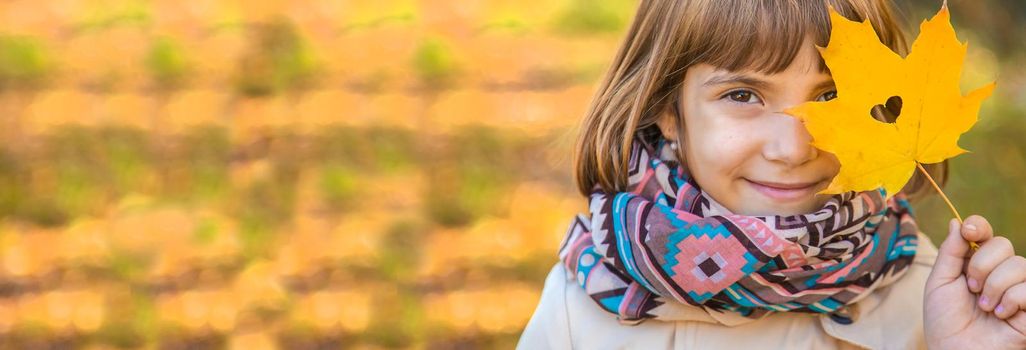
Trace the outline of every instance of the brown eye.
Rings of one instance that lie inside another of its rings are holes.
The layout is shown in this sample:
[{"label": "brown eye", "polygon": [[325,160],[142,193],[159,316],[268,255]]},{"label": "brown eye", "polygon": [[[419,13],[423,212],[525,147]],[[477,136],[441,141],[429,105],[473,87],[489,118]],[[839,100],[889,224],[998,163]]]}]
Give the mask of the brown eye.
[{"label": "brown eye", "polygon": [[822,95],[816,100],[821,101],[828,101],[837,98],[837,92],[835,91],[828,91]]},{"label": "brown eye", "polygon": [[752,91],[746,90],[736,90],[727,93],[724,97],[729,98],[731,101],[741,103],[755,103],[762,102],[757,98]]},{"label": "brown eye", "polygon": [[740,102],[749,102],[752,96],[751,92],[745,91],[736,91],[731,93],[730,94],[730,98],[735,101]]}]

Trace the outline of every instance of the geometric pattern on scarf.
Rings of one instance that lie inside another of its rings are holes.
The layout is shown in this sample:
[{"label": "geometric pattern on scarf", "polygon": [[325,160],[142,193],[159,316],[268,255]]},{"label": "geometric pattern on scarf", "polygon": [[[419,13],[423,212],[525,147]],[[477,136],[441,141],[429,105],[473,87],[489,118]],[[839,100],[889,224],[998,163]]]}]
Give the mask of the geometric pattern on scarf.
[{"label": "geometric pattern on scarf", "polygon": [[906,197],[900,192],[886,201],[883,189],[833,195],[821,209],[812,213],[786,216],[750,216],[733,214],[702,191],[676,160],[676,154],[659,132],[650,130],[635,134],[630,160],[628,192],[604,193],[597,184],[589,198],[589,214],[579,213],[572,221],[559,249],[559,257],[588,295],[604,310],[615,315],[622,324],[633,325],[649,319],[668,321],[686,319],[684,314],[698,308],[705,312],[752,320],[777,312],[829,313],[856,302],[876,289],[900,278],[913,260],[916,251],[918,230]]}]

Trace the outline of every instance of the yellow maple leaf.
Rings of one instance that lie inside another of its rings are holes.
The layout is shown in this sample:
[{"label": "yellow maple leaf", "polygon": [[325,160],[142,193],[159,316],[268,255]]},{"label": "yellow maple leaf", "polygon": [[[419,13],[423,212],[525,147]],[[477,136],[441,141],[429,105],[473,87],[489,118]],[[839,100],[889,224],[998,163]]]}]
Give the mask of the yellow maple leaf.
[{"label": "yellow maple leaf", "polygon": [[[957,145],[958,138],[975,124],[981,102],[991,94],[995,86],[993,82],[963,96],[960,91],[959,82],[967,45],[959,42],[951,25],[947,8],[943,6],[935,16],[920,25],[920,34],[904,59],[880,42],[870,23],[849,21],[831,8],[832,33],[827,47],[818,49],[830,70],[837,89],[837,98],[828,101],[804,103],[785,112],[800,119],[813,137],[813,146],[836,155],[841,165],[839,173],[822,193],[829,194],[885,188],[888,197],[898,192],[911,177],[918,163],[936,163],[968,151]],[[870,110],[896,96],[901,100],[900,114],[893,124],[873,119]]]}]

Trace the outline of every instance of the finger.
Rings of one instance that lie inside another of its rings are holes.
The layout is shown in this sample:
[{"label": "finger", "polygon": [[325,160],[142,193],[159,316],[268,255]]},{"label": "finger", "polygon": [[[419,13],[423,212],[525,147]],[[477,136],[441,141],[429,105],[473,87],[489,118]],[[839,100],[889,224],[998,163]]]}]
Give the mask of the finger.
[{"label": "finger", "polygon": [[982,243],[979,250],[973,254],[969,261],[967,269],[967,283],[970,290],[974,293],[979,293],[983,286],[980,281],[986,281],[988,277],[991,273],[1000,263],[1014,255],[1014,249],[1010,241],[1006,238],[1001,236],[997,236]]},{"label": "finger", "polygon": [[983,289],[978,301],[980,308],[985,311],[993,311],[1003,297],[1001,296],[1011,287],[1026,281],[1026,257],[1013,256],[1001,262],[989,275],[984,283]]},{"label": "finger", "polygon": [[1009,325],[1020,333],[1026,334],[1026,312],[1018,311],[1015,315],[1007,319],[1006,321]]},{"label": "finger", "polygon": [[981,243],[988,240],[994,236],[992,227],[986,219],[979,215],[972,215],[965,219],[962,225],[962,236],[968,241]]},{"label": "finger", "polygon": [[927,289],[931,290],[941,285],[949,283],[960,277],[963,273],[963,268],[969,249],[969,245],[960,233],[962,227],[957,219],[951,219],[949,222],[949,233],[938,249],[938,255],[935,261],[934,266],[927,281]]},{"label": "finger", "polygon": [[1019,283],[1006,290],[996,308],[995,309],[994,314],[1001,319],[1006,319],[1014,315],[1022,310],[1026,310],[1026,283]]}]

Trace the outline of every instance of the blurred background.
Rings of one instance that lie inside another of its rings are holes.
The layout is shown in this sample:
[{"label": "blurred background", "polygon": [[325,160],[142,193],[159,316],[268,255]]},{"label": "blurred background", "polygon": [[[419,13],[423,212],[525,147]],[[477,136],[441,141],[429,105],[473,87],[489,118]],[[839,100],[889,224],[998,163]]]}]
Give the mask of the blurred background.
[{"label": "blurred background", "polygon": [[[632,15],[637,0],[539,0],[453,1],[431,0],[248,0],[141,1],[69,0],[36,1],[0,0],[0,257],[0,348],[215,348],[247,349],[406,348],[512,348],[538,302],[546,273],[557,260],[556,248],[572,215],[587,208],[571,181],[570,154],[575,128]],[[996,79],[999,88],[983,108],[980,122],[960,143],[973,152],[953,159],[948,193],[962,214],[983,214],[1021,249],[1026,245],[1020,202],[1026,195],[1026,3],[1012,0],[954,1],[948,1],[960,39],[970,41],[963,91]],[[914,204],[923,229],[939,243],[951,214],[938,196]],[[941,1],[900,2],[914,36],[921,20],[935,13]]]}]

